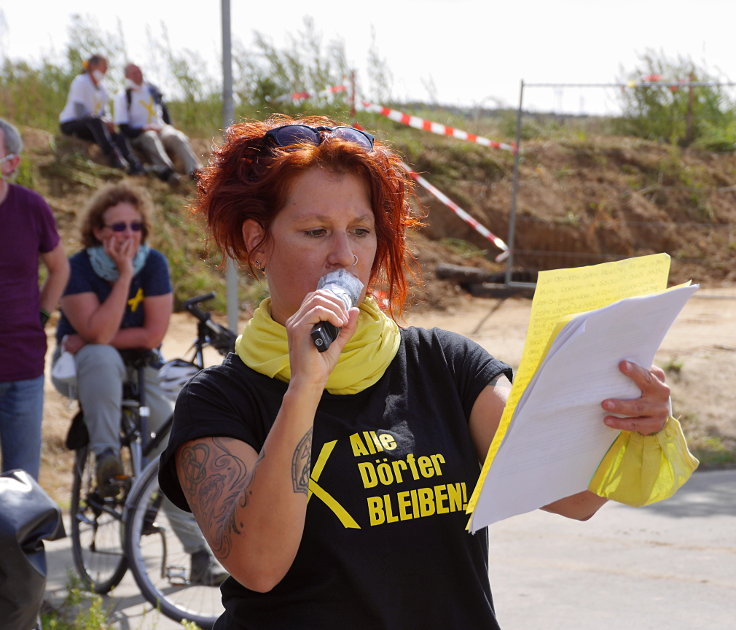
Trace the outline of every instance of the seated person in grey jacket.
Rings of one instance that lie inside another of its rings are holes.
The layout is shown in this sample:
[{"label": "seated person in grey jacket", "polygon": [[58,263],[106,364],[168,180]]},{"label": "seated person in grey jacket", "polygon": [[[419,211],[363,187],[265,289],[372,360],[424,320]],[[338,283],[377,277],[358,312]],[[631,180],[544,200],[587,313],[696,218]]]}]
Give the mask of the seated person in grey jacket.
[{"label": "seated person in grey jacket", "polygon": [[191,177],[202,166],[191,148],[188,137],[172,125],[168,109],[158,88],[154,85],[143,80],[143,74],[139,66],[130,62],[125,68],[126,88],[116,96],[114,104],[114,120],[121,132],[145,157],[155,168],[161,179],[173,182],[178,181],[174,161],[179,163],[183,172]]}]

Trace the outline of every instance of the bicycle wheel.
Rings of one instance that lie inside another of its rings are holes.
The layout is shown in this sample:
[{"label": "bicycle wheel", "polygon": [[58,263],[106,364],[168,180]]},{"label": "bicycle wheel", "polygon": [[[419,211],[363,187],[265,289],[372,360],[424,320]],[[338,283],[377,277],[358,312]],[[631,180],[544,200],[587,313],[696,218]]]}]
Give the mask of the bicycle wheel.
[{"label": "bicycle wheel", "polygon": [[166,500],[158,485],[158,460],[154,460],[146,468],[134,485],[127,509],[125,547],[131,571],[144,597],[157,609],[175,621],[190,620],[205,629],[212,628],[216,620],[224,610],[219,587],[191,583],[189,578],[191,557],[185,550],[174,530],[178,526],[181,530],[181,519],[188,520],[197,532],[196,524],[191,517],[171,504],[165,505]]},{"label": "bicycle wheel", "polygon": [[[120,481],[120,488],[115,496],[104,497],[98,492],[95,475],[95,456],[88,447],[84,446],[76,451],[74,467],[71,506],[71,529],[73,561],[85,587],[97,593],[106,594],[121,581],[127,569],[127,564],[123,551],[123,515],[126,497],[130,488],[130,478]],[[122,457],[126,469],[130,457]]]}]

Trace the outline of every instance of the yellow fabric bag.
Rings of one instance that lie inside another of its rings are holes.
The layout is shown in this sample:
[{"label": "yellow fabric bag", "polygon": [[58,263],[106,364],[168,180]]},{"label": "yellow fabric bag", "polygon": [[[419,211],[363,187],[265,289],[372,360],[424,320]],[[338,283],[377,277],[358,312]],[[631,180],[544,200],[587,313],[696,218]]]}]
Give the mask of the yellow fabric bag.
[{"label": "yellow fabric bag", "polygon": [[670,415],[664,428],[658,433],[647,436],[632,432],[622,431],[602,460],[587,489],[600,496],[632,506],[644,506],[669,498],[689,479],[700,462],[689,451],[680,423]]}]

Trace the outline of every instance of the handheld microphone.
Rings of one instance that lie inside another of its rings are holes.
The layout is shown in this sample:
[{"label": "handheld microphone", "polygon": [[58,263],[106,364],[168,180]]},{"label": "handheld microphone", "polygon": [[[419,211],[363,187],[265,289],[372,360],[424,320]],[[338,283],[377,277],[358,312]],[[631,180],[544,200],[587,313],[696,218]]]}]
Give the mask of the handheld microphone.
[{"label": "handheld microphone", "polygon": [[[357,305],[363,285],[359,279],[344,269],[340,269],[321,276],[316,289],[326,289],[342,300],[347,309]],[[340,329],[329,322],[323,321],[314,325],[310,334],[314,344],[320,353],[326,351],[339,334]]]}]

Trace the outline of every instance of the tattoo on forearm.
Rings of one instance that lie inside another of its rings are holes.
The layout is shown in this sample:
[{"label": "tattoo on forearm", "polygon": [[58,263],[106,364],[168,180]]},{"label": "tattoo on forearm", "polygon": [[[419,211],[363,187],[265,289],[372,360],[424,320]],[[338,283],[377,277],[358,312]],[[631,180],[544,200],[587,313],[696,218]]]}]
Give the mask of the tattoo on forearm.
[{"label": "tattoo on forearm", "polygon": [[295,493],[299,493],[308,494],[309,479],[311,472],[311,458],[312,436],[313,431],[311,427],[297,445],[292,458],[292,479],[293,489]]},{"label": "tattoo on forearm", "polygon": [[199,443],[193,446],[184,447],[179,454],[179,465],[182,488],[192,508],[200,518],[202,528],[211,533],[209,541],[216,555],[221,558],[225,558],[230,554],[232,547],[232,536],[242,532],[243,523],[237,519],[238,509],[247,506],[249,490],[255,471],[248,471],[243,461],[232,453],[221,439],[214,438],[211,443]]}]

